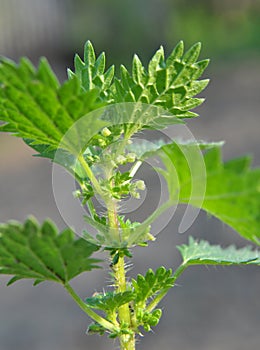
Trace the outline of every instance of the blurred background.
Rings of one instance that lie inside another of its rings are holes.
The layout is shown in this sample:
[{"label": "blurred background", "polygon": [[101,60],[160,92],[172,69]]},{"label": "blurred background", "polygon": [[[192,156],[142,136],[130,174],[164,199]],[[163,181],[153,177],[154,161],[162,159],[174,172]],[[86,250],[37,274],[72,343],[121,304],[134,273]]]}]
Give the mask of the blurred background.
[{"label": "blurred background", "polygon": [[[28,56],[36,65],[40,56],[46,56],[62,82],[66,77],[66,67],[73,67],[74,51],[82,55],[84,42],[88,39],[92,41],[98,53],[103,50],[107,53],[108,63],[124,64],[129,67],[133,53],[137,52],[145,63],[162,43],[168,54],[180,39],[184,40],[186,48],[198,40],[203,43],[202,58],[211,57],[211,63],[204,76],[211,78],[211,83],[203,94],[206,98],[206,103],[198,109],[200,118],[190,121],[188,126],[196,138],[208,140],[226,140],[224,155],[226,159],[248,153],[254,155],[254,165],[259,165],[260,55],[260,0],[124,0],[97,1],[75,0],[0,0],[0,54],[18,60],[20,56]],[[146,336],[139,346],[143,349],[222,350],[251,350],[259,348],[260,340],[260,277],[259,268],[250,267],[202,268],[193,267],[180,278],[178,287],[171,291],[163,303],[164,315],[158,329]],[[1,278],[0,289],[0,350],[77,350],[90,349],[103,350],[114,349],[115,344],[103,338],[84,335],[89,320],[59,287],[48,283],[33,287],[31,281],[21,281],[11,287],[5,287],[6,278]],[[19,140],[0,133],[0,221],[4,222],[11,219],[24,220],[30,212],[41,221],[48,216],[56,221],[61,229],[65,226],[54,201],[51,184],[51,165],[47,160],[33,159],[33,152]],[[234,242],[240,247],[245,243],[230,229],[202,213],[189,231],[183,235],[177,234],[176,223],[181,216],[181,207],[173,221],[168,225],[149,249],[135,248],[134,253],[134,266],[130,274],[143,273],[150,267],[156,268],[160,265],[174,268],[180,260],[174,245],[186,242],[188,235],[206,238],[212,243],[220,243],[225,246]],[[82,297],[88,296],[109,284],[107,277],[108,268],[104,271],[91,272],[75,280],[74,285]]]}]

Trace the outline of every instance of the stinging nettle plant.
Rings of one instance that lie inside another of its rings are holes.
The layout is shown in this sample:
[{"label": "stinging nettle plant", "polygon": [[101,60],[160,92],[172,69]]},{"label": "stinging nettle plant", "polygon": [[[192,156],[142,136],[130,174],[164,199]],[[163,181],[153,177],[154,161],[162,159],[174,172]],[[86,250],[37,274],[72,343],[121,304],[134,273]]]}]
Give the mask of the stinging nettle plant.
[{"label": "stinging nettle plant", "polygon": [[[130,279],[127,275],[126,260],[132,259],[133,248],[137,245],[147,247],[155,239],[152,224],[164,212],[169,211],[178,203],[188,204],[206,211],[231,227],[247,240],[256,245],[260,246],[260,170],[250,168],[250,158],[243,157],[226,162],[222,161],[222,143],[209,143],[179,138],[173,140],[163,137],[156,141],[138,140],[138,136],[150,130],[159,130],[163,135],[168,126],[185,126],[185,119],[198,116],[192,110],[204,101],[200,98],[195,98],[208,84],[208,79],[200,79],[208,64],[208,60],[198,61],[201,45],[194,44],[185,54],[183,42],[178,44],[166,59],[162,47],[154,54],[146,70],[136,54],[133,59],[131,73],[122,64],[119,78],[114,77],[114,65],[106,70],[104,52],[96,58],[92,43],[86,42],[84,50],[84,60],[75,55],[75,71],[68,70],[68,80],[61,85],[45,59],[41,59],[38,68],[34,67],[28,59],[24,58],[17,64],[5,58],[0,60],[0,130],[21,138],[42,157],[49,158],[53,163],[63,167],[74,177],[77,186],[73,194],[84,210],[86,227],[76,235],[70,226],[60,233],[52,221],[47,220],[40,224],[33,218],[29,218],[23,223],[12,221],[0,225],[0,274],[13,275],[8,285],[24,278],[34,279],[34,286],[46,280],[60,283],[84,312],[93,320],[88,329],[88,333],[107,334],[111,338],[118,338],[122,350],[134,350],[139,337],[157,325],[162,314],[159,304],[186,268],[192,265],[230,265],[249,264],[260,265],[260,251],[250,246],[238,249],[234,246],[223,248],[203,240],[198,241],[190,237],[187,243],[176,247],[182,256],[182,264],[173,271],[162,266],[155,271],[149,269],[146,274]],[[135,179],[137,170],[146,160],[154,158],[158,160],[156,168],[168,186],[168,198],[150,215],[142,222],[135,222],[122,214],[125,202],[133,197],[138,202],[146,187],[144,181]],[[102,261],[91,256],[101,249],[108,255],[113,285],[86,299],[81,299],[72,287],[70,281],[81,273],[102,267]]]}]

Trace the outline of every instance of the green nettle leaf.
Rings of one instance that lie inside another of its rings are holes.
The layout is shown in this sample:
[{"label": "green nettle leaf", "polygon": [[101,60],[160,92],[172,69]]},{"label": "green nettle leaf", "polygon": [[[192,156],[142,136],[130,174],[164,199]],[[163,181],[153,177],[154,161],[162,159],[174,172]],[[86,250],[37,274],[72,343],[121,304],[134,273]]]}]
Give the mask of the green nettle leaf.
[{"label": "green nettle leaf", "polygon": [[[131,124],[132,126],[127,133],[132,133],[148,127],[157,128],[177,123],[178,118],[188,118],[197,116],[197,114],[189,111],[204,102],[202,98],[194,98],[194,96],[200,93],[208,84],[209,79],[198,80],[207,66],[209,61],[207,60],[196,62],[200,52],[201,46],[199,42],[184,54],[184,45],[181,41],[172,52],[170,56],[165,60],[164,55],[164,51],[162,47],[157,51],[151,60],[146,71],[137,55],[134,55],[132,66],[132,75],[122,64],[120,68],[120,78],[114,78],[114,67],[112,66],[105,73],[105,54],[101,53],[97,59],[92,45],[89,41],[85,44],[84,53],[84,62],[77,54],[75,57],[75,72],[69,71],[69,78],[78,77],[84,90],[88,91],[94,88],[98,89],[100,100],[110,105],[119,103],[118,110],[115,108],[115,113],[109,116],[109,120],[116,124]],[[122,106],[121,103],[134,103],[132,112],[130,113],[131,106]],[[147,104],[147,108],[142,107],[140,111],[137,107],[136,103]],[[127,110],[127,118],[122,117],[125,113],[125,107]],[[155,106],[159,108],[151,108]]]},{"label": "green nettle leaf", "polygon": [[99,92],[99,99],[108,103],[110,100],[110,93],[109,89],[112,83],[114,76],[114,66],[112,66],[105,72],[105,67],[106,59],[103,51],[96,60],[95,52],[93,46],[90,41],[87,41],[84,48],[84,62],[76,53],[74,61],[75,69],[75,73],[69,69],[68,72],[69,78],[72,79],[76,76],[80,80],[82,88],[86,91],[97,89]]},{"label": "green nettle leaf", "polygon": [[[191,198],[192,188],[200,188],[202,182],[206,180],[206,192],[201,194],[201,208],[213,215],[236,230],[241,236],[259,245],[260,245],[260,168],[250,169],[250,157],[244,157],[233,160],[224,163],[221,158],[221,144],[185,144],[178,146],[177,142],[163,146],[160,150],[153,153],[159,155],[165,166],[166,170],[161,170],[168,184],[170,195],[180,203],[191,204],[195,206],[197,198]],[[192,175],[190,169],[192,165],[191,160],[186,158],[185,154],[192,154],[193,150],[198,147],[205,151],[203,157],[206,169],[206,178],[198,173],[195,178]],[[177,174],[178,181],[173,181],[173,174]]]},{"label": "green nettle leaf", "polygon": [[174,280],[172,276],[172,270],[170,269],[167,270],[164,266],[158,268],[155,272],[151,269],[148,270],[145,276],[139,274],[136,279],[132,279],[132,284],[135,295],[135,302],[142,305],[146,304],[147,300],[153,297],[159,293],[172,287]]},{"label": "green nettle leaf", "polygon": [[199,241],[194,240],[192,237],[189,237],[189,243],[177,247],[181,254],[183,261],[183,265],[187,266],[190,265],[224,265],[251,264],[260,265],[260,252],[252,250],[252,247],[246,247],[239,249],[234,246],[231,246],[224,248],[218,245],[211,245],[206,241],[203,240]]},{"label": "green nettle leaf", "polygon": [[25,278],[34,279],[36,284],[47,280],[65,284],[70,280],[83,272],[98,268],[97,264],[100,260],[90,258],[93,253],[99,249],[99,247],[90,243],[83,239],[76,239],[74,234],[69,228],[58,234],[57,228],[51,221],[47,220],[40,226],[34,218],[30,218],[23,224],[13,221],[6,224],[0,224],[0,274],[15,275],[7,284],[11,284],[18,280]]},{"label": "green nettle leaf", "polygon": [[[146,104],[158,106],[171,113],[178,118],[188,118],[197,116],[198,115],[190,110],[198,106],[203,102],[203,98],[194,98],[194,96],[201,92],[208,84],[209,79],[198,80],[207,66],[209,61],[205,60],[196,62],[200,52],[201,47],[200,43],[196,44],[184,54],[184,46],[182,41],[175,48],[165,61],[163,46],[158,50],[152,58],[146,71],[137,55],[134,56],[132,66],[132,73],[131,75],[122,64],[121,69],[120,79],[115,79],[112,95],[115,103],[126,102],[140,102]],[[171,118],[168,117],[163,124],[168,125],[172,123]]]},{"label": "green nettle leaf", "polygon": [[[63,137],[75,122],[90,112],[100,107],[101,103],[97,101],[98,92],[95,88],[90,91],[83,91],[79,80],[75,77],[61,85],[58,82],[55,75],[52,71],[45,59],[41,59],[38,69],[34,68],[27,59],[21,59],[20,63],[16,64],[10,60],[4,59],[0,63],[0,120],[4,122],[0,127],[0,131],[10,132],[20,137],[32,140],[32,144],[46,145],[53,149],[57,149]],[[85,139],[90,138],[100,130],[107,123],[98,119],[95,114],[89,114],[88,127],[84,132],[88,135],[84,135]],[[77,141],[81,138],[80,130],[75,129],[76,134],[74,139],[71,137],[63,142],[62,147],[71,152],[78,151]]]},{"label": "green nettle leaf", "polygon": [[86,299],[86,302],[88,306],[95,309],[102,310],[106,312],[111,312],[115,311],[119,307],[133,300],[134,300],[135,296],[133,292],[131,291],[124,291],[126,292],[118,293],[112,292],[108,292],[97,294],[94,296]]},{"label": "green nettle leaf", "polygon": [[[87,148],[92,137],[100,132],[103,127],[111,126],[112,131],[120,125],[125,124],[125,133],[128,137],[144,128],[161,128],[171,124],[180,123],[180,119],[196,116],[191,110],[202,103],[203,99],[193,97],[206,87],[208,80],[198,80],[208,64],[208,60],[196,62],[200,49],[200,44],[195,44],[185,55],[182,41],[178,44],[169,57],[165,61],[163,47],[159,49],[151,60],[147,72],[139,59],[135,54],[133,61],[131,75],[123,65],[121,69],[120,79],[114,78],[114,66],[105,71],[105,54],[101,53],[97,59],[92,45],[88,40],[84,49],[84,61],[76,54],[75,59],[75,73],[68,69],[69,79],[61,86],[45,58],[41,59],[38,68],[33,67],[30,61],[23,58],[18,65],[7,59],[1,59],[0,64],[0,120],[4,122],[0,127],[0,131],[11,132],[16,136],[21,137],[32,147],[37,146],[41,156],[53,159],[54,151],[59,148],[76,156]],[[112,110],[98,112],[98,108],[104,106],[115,106]],[[125,106],[125,102],[134,102],[134,104]],[[82,117],[87,116],[86,120],[82,121]],[[76,123],[80,118],[82,123]],[[145,102],[146,107],[142,106]]]}]

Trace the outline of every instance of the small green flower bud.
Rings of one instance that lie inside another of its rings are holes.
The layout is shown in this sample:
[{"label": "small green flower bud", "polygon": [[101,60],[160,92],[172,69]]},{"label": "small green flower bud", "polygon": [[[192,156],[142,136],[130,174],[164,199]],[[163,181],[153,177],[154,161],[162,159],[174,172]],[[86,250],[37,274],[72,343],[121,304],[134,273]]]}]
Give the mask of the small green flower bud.
[{"label": "small green flower bud", "polygon": [[146,332],[148,332],[152,329],[151,328],[148,324],[144,324],[143,327]]},{"label": "small green flower bud", "polygon": [[106,146],[106,144],[105,140],[104,140],[101,138],[98,139],[99,146],[104,147],[102,146]]},{"label": "small green flower bud", "polygon": [[133,198],[140,199],[140,194],[138,192],[134,191],[132,191],[131,194]]},{"label": "small green flower bud", "polygon": [[131,163],[135,161],[136,159],[136,154],[134,153],[128,153],[127,156],[127,161]]},{"label": "small green flower bud", "polygon": [[73,192],[73,194],[74,198],[78,198],[81,197],[82,194],[80,190],[77,190]]},{"label": "small green flower bud", "polygon": [[160,319],[162,315],[162,310],[160,309],[156,309],[152,312],[152,316],[158,318],[156,319]]},{"label": "small green flower bud", "polygon": [[122,155],[120,155],[116,158],[116,162],[119,164],[124,164],[126,162],[126,158]]},{"label": "small green flower bud", "polygon": [[89,156],[91,155],[87,156],[87,160],[93,162],[94,162],[94,160],[93,156]]},{"label": "small green flower bud", "polygon": [[156,239],[151,233],[147,233],[145,237],[145,239],[151,241],[155,241]]},{"label": "small green flower bud", "polygon": [[146,323],[148,322],[150,317],[149,313],[145,312],[142,319],[143,322]]},{"label": "small green flower bud", "polygon": [[143,180],[139,180],[135,182],[135,188],[138,190],[142,190],[142,191],[146,189],[145,182]]},{"label": "small green flower bud", "polygon": [[101,132],[101,134],[105,137],[107,137],[111,135],[111,131],[106,127],[104,127]]},{"label": "small green flower bud", "polygon": [[155,326],[159,323],[159,319],[155,317],[152,316],[149,320],[150,321],[148,321],[150,326]]}]

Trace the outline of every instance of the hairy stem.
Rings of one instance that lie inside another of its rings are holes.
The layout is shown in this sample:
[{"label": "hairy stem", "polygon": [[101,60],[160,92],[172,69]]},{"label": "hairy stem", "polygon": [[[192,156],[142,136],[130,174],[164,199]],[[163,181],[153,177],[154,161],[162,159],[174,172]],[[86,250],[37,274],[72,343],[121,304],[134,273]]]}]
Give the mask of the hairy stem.
[{"label": "hairy stem", "polygon": [[[131,316],[128,303],[120,306],[118,311],[118,315],[120,326],[128,331],[129,329],[129,334],[121,334],[119,338],[120,342],[120,346],[121,350],[135,350],[135,333],[131,329]],[[125,261],[123,256],[119,256],[118,262],[113,266],[116,291],[119,293],[125,292],[127,288],[126,281]],[[120,239],[119,234],[118,222],[117,217],[117,208],[115,202],[111,202],[108,208],[108,214],[110,226],[113,230],[116,230],[118,234],[118,238]]]},{"label": "hairy stem", "polygon": [[70,284],[65,284],[64,286],[67,291],[73,299],[85,313],[89,316],[95,321],[102,326],[113,333],[118,332],[119,330],[114,324],[108,321],[99,315],[86,305],[76,292],[74,290],[71,286]]},{"label": "hairy stem", "polygon": [[[121,293],[126,291],[126,275],[124,263],[124,257],[119,257],[118,263],[115,265],[114,270],[115,280],[117,291],[117,292],[121,292]],[[120,325],[125,327],[125,328],[131,332],[132,332],[131,327],[131,317],[128,303],[119,307],[118,313]],[[120,344],[121,350],[134,350],[135,348],[135,336],[134,332],[131,334],[122,334],[120,337]]]}]

